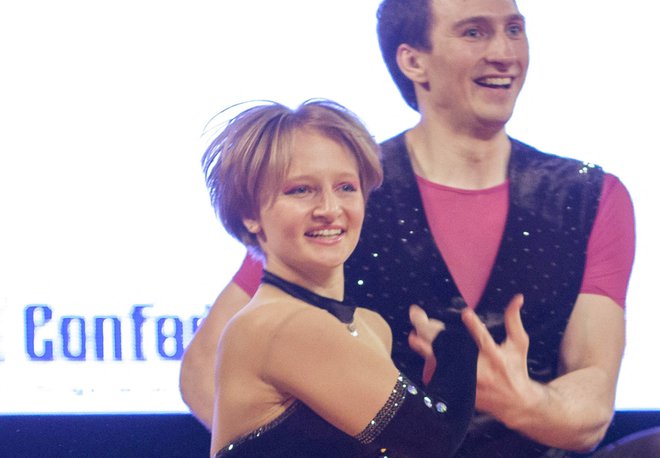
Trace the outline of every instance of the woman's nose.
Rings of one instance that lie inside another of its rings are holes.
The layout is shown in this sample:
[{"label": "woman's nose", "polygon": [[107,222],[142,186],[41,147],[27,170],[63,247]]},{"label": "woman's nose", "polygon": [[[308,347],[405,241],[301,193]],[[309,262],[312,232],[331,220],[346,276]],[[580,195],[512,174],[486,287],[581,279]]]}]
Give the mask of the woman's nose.
[{"label": "woman's nose", "polygon": [[319,201],[315,208],[313,212],[313,217],[322,217],[331,220],[337,218],[341,212],[341,208],[339,200],[333,193],[329,192],[324,192],[320,197]]}]

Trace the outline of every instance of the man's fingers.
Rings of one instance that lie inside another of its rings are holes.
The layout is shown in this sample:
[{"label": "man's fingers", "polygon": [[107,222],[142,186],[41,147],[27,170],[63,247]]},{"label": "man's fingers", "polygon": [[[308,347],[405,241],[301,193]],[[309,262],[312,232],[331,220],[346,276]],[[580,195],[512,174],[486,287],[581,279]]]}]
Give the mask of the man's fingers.
[{"label": "man's fingers", "polygon": [[409,318],[419,338],[427,339],[430,343],[434,340],[438,333],[445,329],[445,325],[442,321],[435,319],[430,319],[425,311],[417,305],[414,304],[409,307]]},{"label": "man's fingers", "polygon": [[462,320],[479,349],[481,351],[495,346],[496,345],[490,333],[483,322],[473,310],[466,308],[461,313]]},{"label": "man's fingers", "polygon": [[529,339],[522,322],[521,313],[521,309],[523,305],[524,299],[522,294],[516,294],[511,300],[505,311],[504,316],[505,326],[507,338],[513,342],[527,346]]},{"label": "man's fingers", "polygon": [[432,345],[424,339],[418,336],[414,330],[408,336],[409,347],[421,356],[425,358],[429,357],[433,352]]},{"label": "man's fingers", "polygon": [[419,337],[414,330],[408,335],[409,346],[425,360],[422,377],[423,384],[428,384],[435,371],[437,363],[432,346],[428,341]]},{"label": "man's fingers", "polygon": [[415,328],[417,328],[427,322],[428,322],[428,317],[426,313],[422,308],[415,304],[412,304],[409,309],[409,317],[411,322]]}]

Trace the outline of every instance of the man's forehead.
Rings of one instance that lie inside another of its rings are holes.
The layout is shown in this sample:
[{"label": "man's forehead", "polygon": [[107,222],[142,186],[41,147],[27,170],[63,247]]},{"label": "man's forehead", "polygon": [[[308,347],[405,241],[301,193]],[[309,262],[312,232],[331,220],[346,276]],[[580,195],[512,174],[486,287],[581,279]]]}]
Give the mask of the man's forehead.
[{"label": "man's forehead", "polygon": [[432,10],[436,20],[448,19],[449,20],[461,20],[468,17],[507,17],[520,15],[517,5],[515,0],[431,0]]}]

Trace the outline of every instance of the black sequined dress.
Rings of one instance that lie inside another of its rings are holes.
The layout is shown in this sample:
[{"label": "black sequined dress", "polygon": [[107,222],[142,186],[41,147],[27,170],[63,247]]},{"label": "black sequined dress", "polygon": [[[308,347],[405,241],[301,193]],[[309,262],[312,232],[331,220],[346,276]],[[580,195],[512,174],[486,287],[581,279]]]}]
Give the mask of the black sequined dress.
[{"label": "black sequined dress", "polygon": [[[440,333],[433,346],[442,371],[437,371],[424,391],[418,383],[412,383],[405,375],[400,374],[386,403],[366,428],[355,437],[346,434],[326,421],[301,402],[297,400],[281,415],[273,421],[244,436],[237,438],[217,452],[216,458],[301,457],[406,457],[415,458],[452,456],[464,438],[474,408],[477,350],[458,315],[454,314],[446,324],[446,330]],[[324,309],[346,323],[345,303],[332,304],[332,299],[324,298],[265,271],[263,280],[306,302]],[[446,357],[459,350],[464,357],[459,359]],[[336,382],[342,383],[339,375]]]}]

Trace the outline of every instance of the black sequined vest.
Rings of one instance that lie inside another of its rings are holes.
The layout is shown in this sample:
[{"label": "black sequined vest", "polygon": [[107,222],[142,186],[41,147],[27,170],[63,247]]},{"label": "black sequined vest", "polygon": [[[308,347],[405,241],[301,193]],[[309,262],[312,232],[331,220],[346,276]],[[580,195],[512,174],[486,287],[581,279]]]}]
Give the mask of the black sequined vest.
[{"label": "black sequined vest", "polygon": [[[484,292],[476,310],[498,342],[504,339],[503,310],[516,293],[524,293],[525,299],[522,315],[524,326],[530,337],[528,368],[532,378],[544,382],[556,378],[559,346],[582,282],[587,245],[600,199],[603,171],[594,165],[543,153],[513,139],[508,173],[510,185],[509,208],[501,245]],[[382,144],[385,179],[383,186],[371,195],[358,247],[345,266],[346,292],[358,305],[376,310],[385,317],[393,330],[393,358],[402,371],[412,377],[421,376],[422,360],[408,348],[407,336],[411,328],[408,316],[409,305],[415,303],[423,307],[430,316],[449,321],[458,319],[457,311],[465,304],[434,240],[426,219],[404,138],[402,134]]]}]

